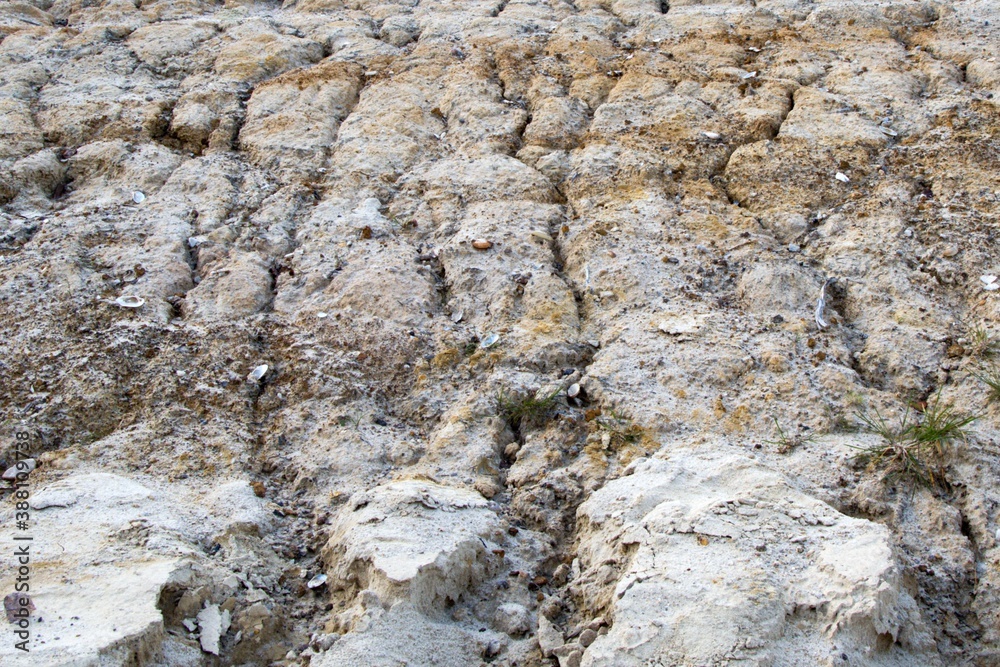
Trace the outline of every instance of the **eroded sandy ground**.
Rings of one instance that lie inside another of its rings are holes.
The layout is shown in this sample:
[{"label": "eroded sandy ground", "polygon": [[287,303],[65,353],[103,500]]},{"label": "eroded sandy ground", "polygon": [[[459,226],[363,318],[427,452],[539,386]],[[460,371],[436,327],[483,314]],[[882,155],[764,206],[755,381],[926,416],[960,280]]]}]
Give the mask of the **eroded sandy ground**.
[{"label": "eroded sandy ground", "polygon": [[[995,285],[1000,184],[1000,5],[992,0],[518,1],[450,0],[252,2],[39,0],[0,4],[0,395],[7,466],[16,428],[38,433],[32,474],[34,651],[18,654],[11,626],[0,631],[0,662],[17,665],[616,666],[690,665],[995,665],[1000,663],[997,410],[975,372],[989,357],[974,335],[1000,316]],[[852,458],[880,437],[857,428],[857,410],[896,415],[937,395],[961,414],[980,414],[966,438],[949,442],[943,483],[887,479]],[[14,502],[6,491],[0,538],[12,543]],[[4,560],[2,593],[13,590],[13,571]],[[116,305],[121,296],[142,298],[139,309]]]}]

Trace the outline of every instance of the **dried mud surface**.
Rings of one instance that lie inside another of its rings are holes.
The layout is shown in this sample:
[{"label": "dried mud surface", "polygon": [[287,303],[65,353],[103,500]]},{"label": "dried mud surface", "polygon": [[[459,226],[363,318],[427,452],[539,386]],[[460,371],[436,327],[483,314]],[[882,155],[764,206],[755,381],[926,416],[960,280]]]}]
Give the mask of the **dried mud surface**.
[{"label": "dried mud surface", "polygon": [[[277,665],[363,666],[1000,665],[999,411],[975,373],[989,353],[973,339],[1000,318],[999,293],[980,277],[1000,273],[996,242],[1000,193],[1000,5],[993,0],[395,0],[376,1],[32,0],[0,4],[0,403],[4,469],[13,464],[14,432],[30,430],[38,468],[29,475],[34,536],[32,654],[16,652],[12,625],[0,629],[2,664],[137,666]],[[855,427],[858,409],[897,415],[936,398],[980,419],[946,451],[946,473],[929,486],[883,477],[854,458],[880,437]],[[15,499],[4,490],[0,539],[12,545]],[[5,562],[0,588],[13,591],[15,573]],[[826,328],[814,314],[825,284]],[[123,295],[142,298],[139,309],[117,305]]]}]

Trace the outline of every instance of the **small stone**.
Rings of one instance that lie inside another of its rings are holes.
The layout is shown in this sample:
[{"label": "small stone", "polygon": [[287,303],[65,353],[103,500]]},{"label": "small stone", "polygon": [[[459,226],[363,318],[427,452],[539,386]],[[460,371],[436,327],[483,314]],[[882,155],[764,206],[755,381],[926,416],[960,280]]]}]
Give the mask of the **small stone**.
[{"label": "small stone", "polygon": [[22,592],[14,592],[7,595],[4,599],[4,607],[8,621],[13,624],[29,615],[35,610],[35,606],[28,595]]},{"label": "small stone", "polygon": [[797,253],[800,252],[801,248],[798,244],[792,243],[790,243],[787,248],[789,252],[793,253]]},{"label": "small stone", "polygon": [[593,630],[588,628],[583,631],[580,635],[578,639],[579,643],[584,647],[588,647],[595,641],[597,637],[597,633]]},{"label": "small stone", "polygon": [[472,241],[472,246],[477,250],[486,250],[490,249],[493,245],[493,243],[487,240],[483,239],[479,239]]},{"label": "small stone", "polygon": [[513,637],[519,637],[529,632],[532,628],[531,618],[530,614],[526,608],[519,604],[513,603],[507,603],[499,606],[495,612],[493,622],[496,629]]},{"label": "small stone", "polygon": [[551,657],[555,650],[563,646],[564,642],[562,634],[545,615],[540,615],[538,621],[538,626],[537,637],[541,651],[544,657]]},{"label": "small stone", "polygon": [[837,180],[844,183],[848,183],[850,182],[850,178],[848,176],[841,172],[837,172],[835,176],[836,180]]},{"label": "small stone", "polygon": [[587,625],[588,629],[591,629],[596,631],[603,627],[607,625],[607,621],[603,616],[599,616],[594,619]]},{"label": "small stone", "polygon": [[254,493],[258,497],[264,497],[266,491],[266,487],[261,481],[255,481],[250,484]]},{"label": "small stone", "polygon": [[134,203],[138,204],[143,202],[146,198],[145,194],[140,191],[135,191],[132,195],[132,199]]},{"label": "small stone", "polygon": [[2,479],[10,481],[16,480],[19,473],[26,475],[36,468],[36,460],[31,458],[19,461],[5,471],[2,476]]}]

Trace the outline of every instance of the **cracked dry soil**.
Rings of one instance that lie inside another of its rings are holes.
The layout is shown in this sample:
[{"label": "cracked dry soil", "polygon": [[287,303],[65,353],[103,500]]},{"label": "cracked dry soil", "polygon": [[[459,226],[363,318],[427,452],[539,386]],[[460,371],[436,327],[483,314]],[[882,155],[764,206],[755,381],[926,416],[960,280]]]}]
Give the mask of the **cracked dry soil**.
[{"label": "cracked dry soil", "polygon": [[[0,4],[0,464],[14,465],[16,433],[31,434],[31,653],[17,650],[17,625],[0,627],[0,661],[5,665],[188,667],[233,665],[586,667],[1000,665],[999,411],[983,378],[1000,309],[995,281],[1000,190],[1000,5],[993,0],[285,0],[31,0]],[[943,445],[934,485],[858,462],[858,448],[879,446],[881,436],[859,427],[858,413],[925,418],[937,399],[977,421]],[[1,542],[14,545],[16,492],[3,490]],[[17,569],[5,555],[0,592],[14,591]]]}]

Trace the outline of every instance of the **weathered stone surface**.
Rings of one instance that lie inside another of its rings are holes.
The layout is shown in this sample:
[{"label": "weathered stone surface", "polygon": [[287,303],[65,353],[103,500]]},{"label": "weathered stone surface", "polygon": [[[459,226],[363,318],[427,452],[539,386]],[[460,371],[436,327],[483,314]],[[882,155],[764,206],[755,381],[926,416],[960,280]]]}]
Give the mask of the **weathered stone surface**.
[{"label": "weathered stone surface", "polygon": [[[15,430],[32,434],[31,505],[39,543],[36,655],[57,664],[148,665],[479,665],[773,664],[992,665],[1000,662],[996,426],[994,400],[980,378],[995,365],[998,173],[1000,6],[991,0],[722,0],[298,1],[36,0],[0,4],[0,471],[14,465]],[[930,458],[930,486],[855,459],[859,451],[888,444],[857,419],[876,410],[892,425],[933,418],[936,397],[958,415],[980,416]],[[9,520],[15,490],[0,490]]]}]

